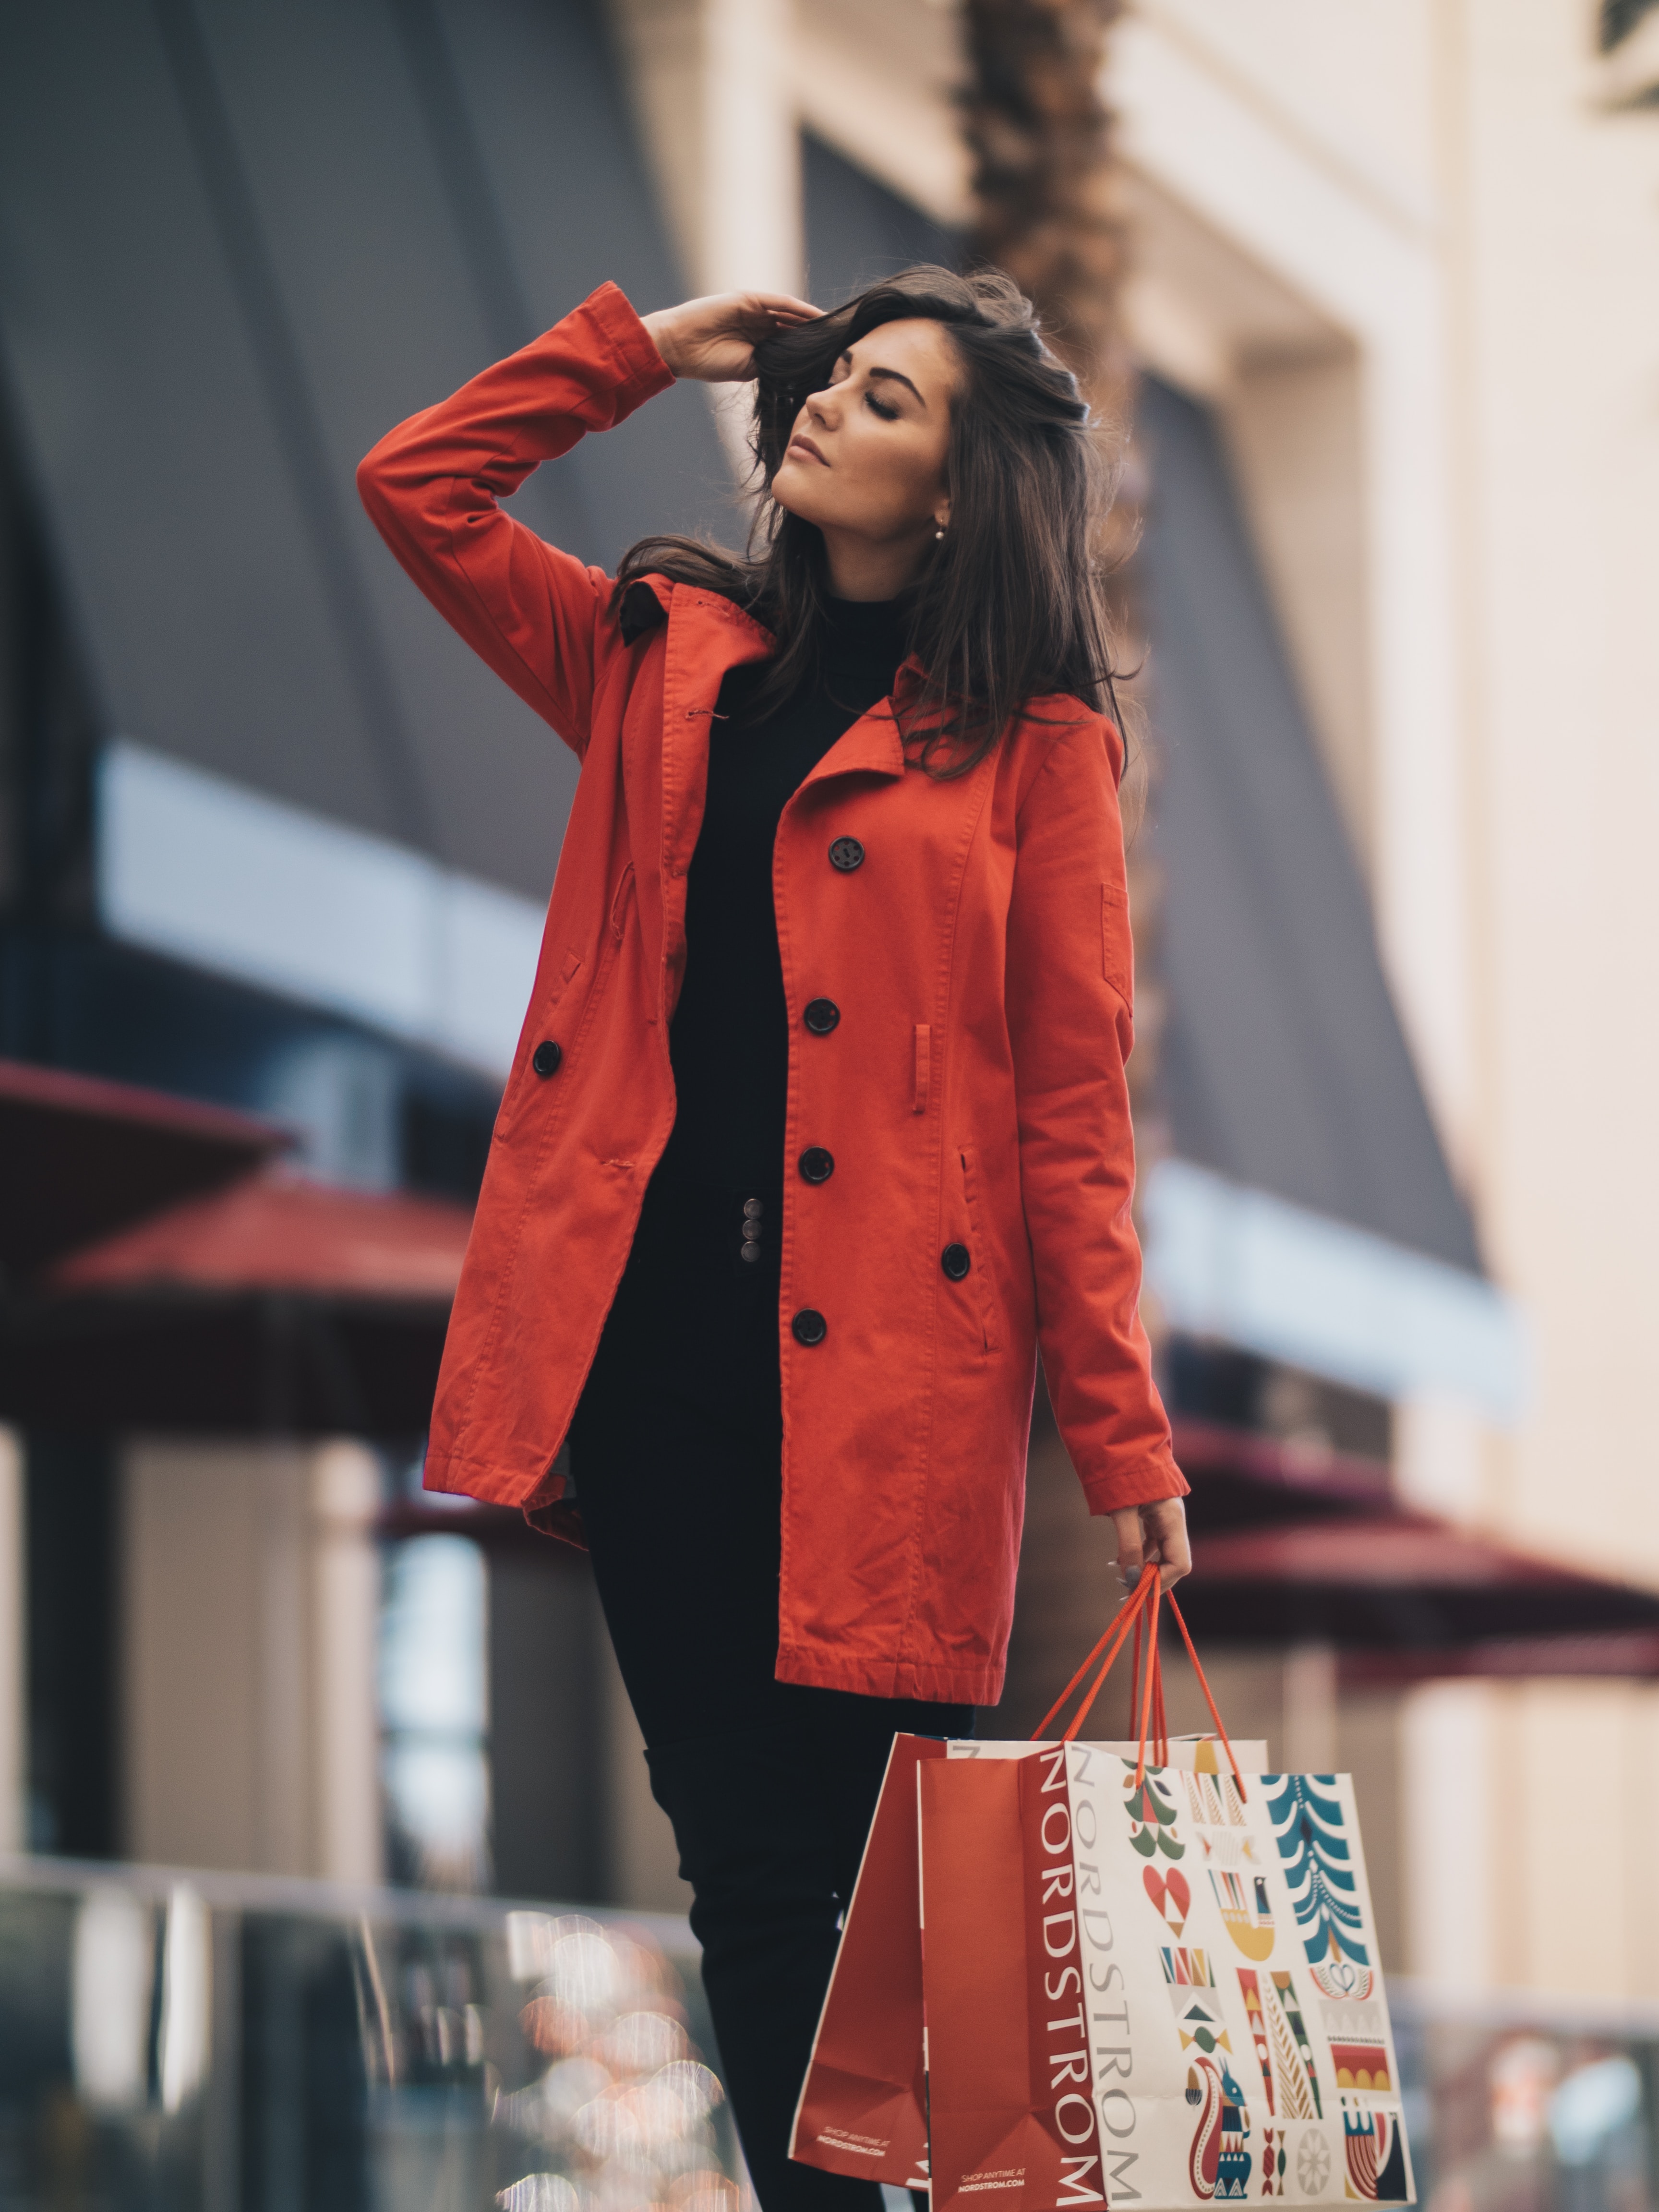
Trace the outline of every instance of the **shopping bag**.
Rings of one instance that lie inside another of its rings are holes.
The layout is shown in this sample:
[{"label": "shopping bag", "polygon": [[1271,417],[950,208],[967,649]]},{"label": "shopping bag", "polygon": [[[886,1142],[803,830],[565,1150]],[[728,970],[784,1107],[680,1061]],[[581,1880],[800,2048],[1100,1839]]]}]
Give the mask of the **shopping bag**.
[{"label": "shopping bag", "polygon": [[[791,2154],[797,2160],[843,2174],[919,2189],[927,2186],[921,1931],[919,1884],[917,1770],[923,1762],[952,1755],[1006,1761],[1033,1756],[1042,1747],[1031,1741],[977,1741],[950,1746],[941,1740],[899,1735],[895,1739],[844,1927],[794,2122]],[[1219,1738],[1188,1734],[1168,1740],[1169,1765],[1217,1772]],[[1095,1745],[1104,1754],[1137,1754],[1136,1742]],[[1237,1753],[1264,1754],[1265,1746],[1238,1744]]]},{"label": "shopping bag", "polygon": [[[1086,1699],[1091,1702],[1139,1612],[1152,1619],[1140,1723],[1152,1747],[1079,1743],[1085,1705],[1059,1744],[896,1743],[797,2116],[793,2155],[834,2171],[931,2188],[936,2211],[989,2196],[1014,2212],[1133,2203],[1142,2212],[1243,2197],[1412,2202],[1410,2161],[1351,1788],[1345,1778],[1265,1775],[1259,1746],[1237,1768],[1211,1739],[1162,1744],[1155,1577],[1123,1610]],[[915,1950],[901,1939],[913,1898],[922,1935],[919,2022]]]}]

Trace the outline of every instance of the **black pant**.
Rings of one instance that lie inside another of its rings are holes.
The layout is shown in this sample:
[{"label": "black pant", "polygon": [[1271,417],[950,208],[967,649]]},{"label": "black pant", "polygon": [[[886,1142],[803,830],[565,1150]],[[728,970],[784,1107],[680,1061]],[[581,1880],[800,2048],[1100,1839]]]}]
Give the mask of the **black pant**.
[{"label": "black pant", "polygon": [[[895,1732],[961,1735],[972,1732],[972,1707],[870,1697],[777,1682],[781,1427],[777,1335],[779,1191],[710,1191],[669,1163],[653,1182],[626,1273],[572,1433],[572,1470],[599,1591],[625,1683],[646,1739],[653,1790],[674,1826],[727,2088],[763,2212],[877,2212],[876,2187],[789,2161],[787,2140],[848,1901]],[[754,1259],[743,1259],[744,1219],[761,1224]]]}]

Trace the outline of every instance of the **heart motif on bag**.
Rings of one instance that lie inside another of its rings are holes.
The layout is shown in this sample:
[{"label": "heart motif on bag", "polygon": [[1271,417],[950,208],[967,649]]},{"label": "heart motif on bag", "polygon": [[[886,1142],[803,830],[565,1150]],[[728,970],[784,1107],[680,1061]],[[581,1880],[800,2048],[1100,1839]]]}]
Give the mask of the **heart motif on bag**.
[{"label": "heart motif on bag", "polygon": [[1166,1876],[1149,1866],[1143,1870],[1143,1880],[1147,1895],[1175,1936],[1179,1938],[1188,1916],[1190,1905],[1190,1890],[1184,1875],[1177,1869],[1171,1869]]}]

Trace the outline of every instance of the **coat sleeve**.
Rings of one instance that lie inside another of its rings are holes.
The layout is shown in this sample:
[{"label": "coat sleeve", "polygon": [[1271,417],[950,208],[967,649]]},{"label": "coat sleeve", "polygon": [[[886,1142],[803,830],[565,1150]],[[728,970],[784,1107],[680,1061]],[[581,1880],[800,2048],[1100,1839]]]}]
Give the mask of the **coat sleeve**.
[{"label": "coat sleeve", "polygon": [[1044,731],[1047,755],[1022,804],[1007,946],[1007,1013],[1014,1059],[1022,1193],[1036,1274],[1040,1348],[1059,1426],[1094,1513],[1182,1495],[1188,1488],[1173,1460],[1169,1423],[1151,1372],[1150,1349],[1139,1315],[1142,1261],[1131,1214],[1135,1164],[1125,1062],[1132,1044],[1132,968],[1122,836],[1109,726],[1091,714],[1066,729]]},{"label": "coat sleeve", "polygon": [[586,432],[610,428],[674,379],[623,293],[608,283],[543,337],[390,432],[360,464],[356,477],[362,501],[392,550],[421,590],[500,677],[581,756],[588,739],[592,701],[606,653],[623,649],[609,616],[610,579],[544,540],[500,507],[540,463],[568,453]]}]

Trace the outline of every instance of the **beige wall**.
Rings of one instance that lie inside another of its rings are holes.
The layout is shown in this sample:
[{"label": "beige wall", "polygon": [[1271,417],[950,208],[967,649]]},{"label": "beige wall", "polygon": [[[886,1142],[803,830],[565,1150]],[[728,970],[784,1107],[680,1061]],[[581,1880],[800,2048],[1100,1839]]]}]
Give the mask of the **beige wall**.
[{"label": "beige wall", "polygon": [[1659,1315],[1659,1159],[1652,1139],[1659,992],[1659,114],[1607,112],[1597,104],[1588,57],[1589,8],[1559,0],[1466,0],[1447,27],[1443,67],[1455,129],[1448,160],[1448,235],[1459,272],[1454,371],[1459,395],[1460,616],[1468,646],[1468,724],[1476,822],[1468,871],[1479,975],[1480,1185],[1483,1224],[1495,1261],[1529,1306],[1538,1347],[1533,1414],[1497,1456],[1498,1493],[1506,1522],[1552,1550],[1659,1581],[1659,1445],[1653,1420],[1654,1328]]},{"label": "beige wall", "polygon": [[1402,1858],[1407,1960],[1414,1974],[1451,1988],[1516,1985],[1610,1997],[1651,1999],[1659,1990],[1659,1900],[1652,1887],[1652,1837],[1659,1804],[1659,1688],[1647,1683],[1560,1680],[1516,1683],[1453,1682],[1414,1692],[1402,1712]]},{"label": "beige wall", "polygon": [[382,1869],[374,1643],[380,1571],[370,1532],[379,1498],[378,1466],[363,1448],[144,1442],[129,1446],[124,1465],[123,1714],[125,1848],[132,1856],[161,1863],[374,1881]]}]

